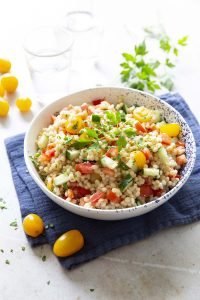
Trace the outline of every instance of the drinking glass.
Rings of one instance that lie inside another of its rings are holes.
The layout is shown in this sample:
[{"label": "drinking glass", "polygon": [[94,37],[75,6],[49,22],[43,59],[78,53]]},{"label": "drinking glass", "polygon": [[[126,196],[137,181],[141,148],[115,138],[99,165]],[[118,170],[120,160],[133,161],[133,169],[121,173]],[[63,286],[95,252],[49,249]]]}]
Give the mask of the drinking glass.
[{"label": "drinking glass", "polygon": [[40,102],[46,104],[51,101],[66,94],[68,92],[69,84],[69,72],[71,60],[71,51],[73,42],[70,33],[63,28],[59,27],[41,27],[34,29],[27,34],[24,40],[24,48],[28,65],[35,90]]}]

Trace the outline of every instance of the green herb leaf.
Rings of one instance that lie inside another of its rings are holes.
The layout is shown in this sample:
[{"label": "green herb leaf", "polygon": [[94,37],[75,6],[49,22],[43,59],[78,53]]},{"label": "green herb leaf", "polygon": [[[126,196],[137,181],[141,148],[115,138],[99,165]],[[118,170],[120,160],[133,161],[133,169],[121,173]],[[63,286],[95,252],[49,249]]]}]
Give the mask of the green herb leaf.
[{"label": "green herb leaf", "polygon": [[9,264],[8,265],[11,263],[9,262],[11,261],[7,260],[6,259],[5,264]]},{"label": "green herb leaf", "polygon": [[98,136],[95,130],[89,128],[85,128],[84,130],[87,134],[88,136],[94,138],[98,138]]},{"label": "green herb leaf", "polygon": [[101,119],[99,115],[97,115],[93,114],[92,117],[92,122],[99,123],[100,123],[100,119]]},{"label": "green herb leaf", "polygon": [[87,140],[79,139],[79,140],[75,142],[72,146],[76,149],[79,150],[77,149],[81,149],[89,145],[90,143],[91,145],[91,141]]},{"label": "green herb leaf", "polygon": [[21,248],[22,251],[25,251],[26,248],[23,246]]},{"label": "green herb leaf", "polygon": [[172,68],[176,66],[168,59],[170,58],[166,58],[165,63],[169,68]]},{"label": "green herb leaf", "polygon": [[178,40],[178,44],[182,46],[186,46],[187,45],[188,37],[189,36],[186,36],[182,37],[182,38]]},{"label": "green herb leaf", "polygon": [[133,181],[133,179],[129,173],[121,182],[119,185],[119,188],[123,193]]},{"label": "green herb leaf", "polygon": [[126,146],[127,142],[124,136],[120,136],[118,140],[117,139],[117,143],[118,149],[119,151]]},{"label": "green herb leaf", "polygon": [[174,55],[177,56],[178,56],[179,52],[177,48],[175,47],[173,50]]},{"label": "green herb leaf", "polygon": [[136,59],[132,54],[126,53],[122,53],[122,55],[125,59],[127,61],[135,62],[136,60]]},{"label": "green herb leaf", "polygon": [[168,37],[165,37],[161,39],[160,42],[160,48],[166,52],[169,53],[171,49],[171,47],[170,42]]},{"label": "green herb leaf", "polygon": [[131,127],[129,128],[124,129],[124,133],[128,136],[127,137],[131,138],[136,136],[136,131],[132,128]]},{"label": "green herb leaf", "polygon": [[174,85],[173,81],[169,78],[165,79],[167,80],[161,81],[161,85],[163,86],[170,91],[173,90]]},{"label": "green herb leaf", "polygon": [[126,122],[126,113],[125,115],[124,111],[120,110],[119,113],[120,113],[120,117],[122,122]]},{"label": "green herb leaf", "polygon": [[90,292],[93,292],[95,290],[92,288],[91,287]]},{"label": "green herb leaf", "polygon": [[109,120],[112,125],[116,125],[121,121],[121,117],[120,112],[117,111],[116,113],[110,111],[106,111],[106,116],[108,120]]},{"label": "green herb leaf", "polygon": [[146,44],[144,40],[142,43],[137,46],[136,44],[135,49],[135,54],[138,55],[145,56],[148,52],[146,48]]}]

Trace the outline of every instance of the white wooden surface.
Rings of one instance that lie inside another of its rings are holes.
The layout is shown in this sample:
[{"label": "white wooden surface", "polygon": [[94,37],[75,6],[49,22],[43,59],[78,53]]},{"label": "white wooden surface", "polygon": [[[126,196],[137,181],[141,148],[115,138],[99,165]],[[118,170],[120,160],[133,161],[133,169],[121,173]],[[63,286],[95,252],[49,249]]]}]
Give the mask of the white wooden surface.
[{"label": "white wooden surface", "polygon": [[[4,249],[4,253],[0,253],[0,300],[44,299],[53,300],[68,299],[73,300],[106,299],[200,299],[200,241],[199,237],[200,223],[183,226],[163,231],[143,241],[113,251],[102,257],[79,267],[72,271],[64,271],[53,255],[49,246],[39,247],[35,249],[30,248],[21,227],[19,207],[3,142],[5,137],[25,131],[30,121],[40,108],[35,99],[34,93],[21,46],[21,38],[26,31],[33,26],[48,24],[58,24],[69,9],[72,2],[63,0],[51,1],[44,0],[26,1],[21,0],[15,1],[0,1],[1,12],[0,25],[0,56],[8,56],[13,63],[13,71],[20,80],[19,94],[32,97],[34,102],[32,111],[25,115],[21,115],[14,106],[14,101],[10,99],[11,107],[9,117],[4,120],[0,119],[0,196],[6,200],[8,209],[0,212],[0,249]],[[142,26],[146,26],[160,22],[164,24],[170,35],[177,36],[185,34],[190,35],[189,46],[183,51],[176,72],[176,83],[177,89],[185,98],[196,115],[200,120],[199,103],[200,53],[200,41],[198,31],[200,27],[199,15],[200,5],[199,0],[181,1],[161,1],[157,0],[147,1],[107,1],[94,2],[94,10],[104,25],[105,31],[103,42],[103,47],[99,69],[87,75],[87,81],[82,81],[85,76],[84,70],[72,75],[69,84],[69,91],[73,91],[98,84],[116,84],[119,71],[120,52],[130,49],[131,43],[138,38],[138,33]],[[20,227],[16,231],[8,225],[16,218]],[[131,36],[124,29],[133,28]],[[47,255],[47,260],[43,263],[41,256]],[[10,265],[5,264],[6,259],[10,260]],[[22,246],[26,247],[25,251],[20,250]]]}]

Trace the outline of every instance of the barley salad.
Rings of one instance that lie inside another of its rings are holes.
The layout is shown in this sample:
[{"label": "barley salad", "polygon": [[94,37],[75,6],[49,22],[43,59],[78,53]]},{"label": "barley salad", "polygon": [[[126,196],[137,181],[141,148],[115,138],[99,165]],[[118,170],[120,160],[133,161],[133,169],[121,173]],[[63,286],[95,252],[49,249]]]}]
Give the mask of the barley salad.
[{"label": "barley salad", "polygon": [[146,108],[148,107],[134,105],[129,107],[122,101],[115,105],[111,103],[106,99],[96,99],[90,104],[85,103],[79,106],[68,105],[59,112],[51,116],[51,124],[47,127],[42,129],[36,141],[37,151],[31,158],[40,176],[48,189],[65,200],[80,206],[97,209],[112,209],[133,207],[141,205],[153,200],[165,194],[177,184],[181,177],[179,170],[186,164],[185,145],[180,139],[181,128],[178,123],[166,123],[160,111]]}]

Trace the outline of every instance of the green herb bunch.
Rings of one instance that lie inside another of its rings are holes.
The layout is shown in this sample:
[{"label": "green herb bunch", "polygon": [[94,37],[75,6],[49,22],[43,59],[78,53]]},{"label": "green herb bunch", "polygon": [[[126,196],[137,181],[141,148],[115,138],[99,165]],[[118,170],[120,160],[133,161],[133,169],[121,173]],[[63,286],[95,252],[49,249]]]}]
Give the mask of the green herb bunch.
[{"label": "green herb bunch", "polygon": [[[169,70],[175,67],[175,62],[181,48],[187,45],[188,36],[185,36],[179,39],[174,43],[172,41],[169,36],[164,33],[154,34],[154,32],[147,28],[143,30],[147,33],[147,38],[145,39],[134,47],[133,53],[122,53],[124,60],[120,65],[122,69],[121,73],[121,80],[126,86],[144,91],[156,92],[154,91],[159,90],[164,88],[170,91],[174,88],[174,83],[171,78]],[[151,50],[148,50],[147,43],[149,39],[155,43],[154,46],[157,46],[157,50],[161,52],[161,61],[151,57]]]}]

